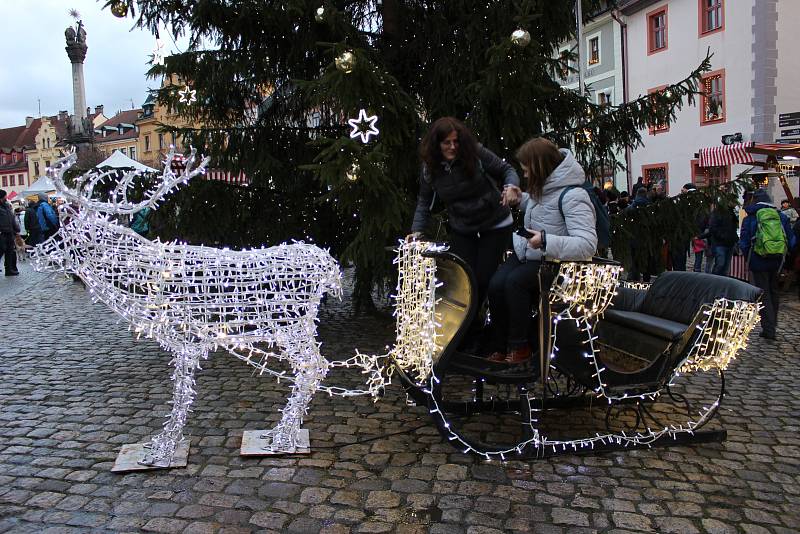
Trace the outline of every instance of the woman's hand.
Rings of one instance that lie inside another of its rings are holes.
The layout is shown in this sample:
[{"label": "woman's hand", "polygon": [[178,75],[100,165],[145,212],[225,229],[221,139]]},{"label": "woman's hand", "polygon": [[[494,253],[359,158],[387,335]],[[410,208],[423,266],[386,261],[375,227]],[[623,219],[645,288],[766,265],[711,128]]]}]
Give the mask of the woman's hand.
[{"label": "woman's hand", "polygon": [[504,186],[501,201],[501,205],[509,207],[514,207],[518,206],[521,200],[521,190],[518,186],[511,184]]},{"label": "woman's hand", "polygon": [[534,235],[528,239],[528,246],[534,249],[540,249],[542,246],[542,232],[530,229],[525,229]]},{"label": "woman's hand", "polygon": [[419,240],[422,236],[422,232],[412,232],[405,237],[405,242],[408,243]]}]

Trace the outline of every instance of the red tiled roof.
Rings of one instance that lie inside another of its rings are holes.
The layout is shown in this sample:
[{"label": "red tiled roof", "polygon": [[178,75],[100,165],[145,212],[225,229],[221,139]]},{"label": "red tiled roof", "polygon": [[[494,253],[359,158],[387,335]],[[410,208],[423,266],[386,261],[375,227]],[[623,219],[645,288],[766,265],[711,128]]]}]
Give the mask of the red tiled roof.
[{"label": "red tiled roof", "polygon": [[26,128],[24,125],[15,127],[0,129],[0,148],[5,149],[11,149],[18,146],[17,141]]},{"label": "red tiled roof", "polygon": [[141,108],[135,109],[122,111],[110,118],[105,122],[100,125],[100,127],[107,126],[111,126],[115,127],[121,123],[134,124],[142,110]]},{"label": "red tiled roof", "polygon": [[[121,111],[96,128],[101,129],[105,127],[111,127],[117,129],[120,124],[134,124],[142,112],[142,108],[129,110]],[[138,134],[135,128],[125,130],[121,135],[116,129],[113,133],[109,133],[104,136],[101,134],[95,136],[95,142],[102,144],[107,142],[131,139],[135,139]]]},{"label": "red tiled roof", "polygon": [[9,163],[5,165],[0,165],[0,172],[19,171],[23,171],[27,172],[28,165],[24,158],[23,158],[13,162]]}]

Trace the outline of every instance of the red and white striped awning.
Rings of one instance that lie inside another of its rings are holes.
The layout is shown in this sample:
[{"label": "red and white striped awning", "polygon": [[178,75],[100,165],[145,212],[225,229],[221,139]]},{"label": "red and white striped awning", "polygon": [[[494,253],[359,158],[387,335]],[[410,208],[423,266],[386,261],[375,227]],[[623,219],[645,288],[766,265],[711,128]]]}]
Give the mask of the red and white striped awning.
[{"label": "red and white striped awning", "polygon": [[703,148],[699,149],[699,167],[709,167],[724,166],[736,164],[743,164],[752,162],[752,155],[747,150],[753,146],[754,142],[743,142],[713,147]]},{"label": "red and white striped awning", "polygon": [[221,181],[233,184],[241,185],[245,185],[249,184],[249,179],[243,171],[237,172],[226,171],[219,169],[208,169],[205,174],[205,179]]}]

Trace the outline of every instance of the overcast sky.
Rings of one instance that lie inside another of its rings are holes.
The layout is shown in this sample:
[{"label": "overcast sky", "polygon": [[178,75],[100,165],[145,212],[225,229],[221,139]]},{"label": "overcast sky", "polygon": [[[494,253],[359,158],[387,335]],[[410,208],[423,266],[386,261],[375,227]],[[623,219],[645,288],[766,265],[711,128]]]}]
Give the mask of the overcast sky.
[{"label": "overcast sky", "polygon": [[[56,115],[60,109],[74,112],[71,77],[71,66],[65,50],[64,30],[75,21],[67,15],[70,8],[76,9],[80,14],[87,32],[88,51],[84,67],[87,106],[104,105],[104,113],[108,118],[120,110],[141,106],[145,99],[148,87],[158,87],[158,80],[147,80],[145,75],[156,42],[154,36],[148,32],[133,28],[132,18],[118,19],[107,10],[101,9],[103,3],[95,0],[0,0],[4,28],[0,33],[0,49],[5,51],[4,59],[0,65],[0,128],[24,125],[26,116],[38,116],[40,98],[42,115]],[[162,32],[165,56],[177,50],[176,46],[166,33]]]}]

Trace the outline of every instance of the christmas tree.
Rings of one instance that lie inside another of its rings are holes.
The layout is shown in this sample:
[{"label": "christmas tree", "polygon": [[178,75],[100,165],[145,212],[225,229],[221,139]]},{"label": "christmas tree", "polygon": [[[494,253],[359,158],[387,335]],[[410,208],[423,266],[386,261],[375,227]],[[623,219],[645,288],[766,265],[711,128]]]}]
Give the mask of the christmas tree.
[{"label": "christmas tree", "polygon": [[[389,277],[393,267],[386,249],[407,233],[418,185],[417,143],[431,121],[446,114],[464,119],[484,145],[513,162],[513,151],[529,137],[544,135],[572,149],[587,170],[620,166],[613,154],[622,147],[641,145],[641,129],[670,122],[679,108],[694,98],[701,73],[709,69],[709,61],[662,91],[619,106],[600,106],[577,92],[563,89],[558,80],[571,58],[559,54],[559,45],[576,35],[575,3],[532,0],[463,1],[380,0],[109,0],[107,6],[133,17],[139,27],[190,37],[190,47],[153,66],[149,74],[177,81],[160,89],[158,99],[201,128],[176,130],[190,144],[212,157],[214,166],[247,173],[252,185],[244,190],[201,180],[174,197],[181,215],[160,221],[161,236],[243,248],[293,239],[308,239],[331,250],[342,262],[356,265],[356,304],[369,304],[374,284]],[[596,13],[606,2],[583,0],[583,13]],[[188,88],[196,92],[196,102],[186,97]]]}]

